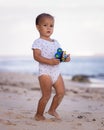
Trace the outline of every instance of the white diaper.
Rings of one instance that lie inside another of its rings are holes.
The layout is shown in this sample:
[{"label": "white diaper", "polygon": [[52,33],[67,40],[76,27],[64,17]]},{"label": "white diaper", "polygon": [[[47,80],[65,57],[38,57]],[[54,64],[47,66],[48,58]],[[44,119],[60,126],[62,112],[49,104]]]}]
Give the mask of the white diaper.
[{"label": "white diaper", "polygon": [[39,72],[39,76],[44,75],[46,75],[50,76],[51,80],[52,80],[52,84],[54,84],[57,80],[60,74],[59,67],[59,65],[51,66],[47,65],[43,64],[45,65],[40,66]]}]

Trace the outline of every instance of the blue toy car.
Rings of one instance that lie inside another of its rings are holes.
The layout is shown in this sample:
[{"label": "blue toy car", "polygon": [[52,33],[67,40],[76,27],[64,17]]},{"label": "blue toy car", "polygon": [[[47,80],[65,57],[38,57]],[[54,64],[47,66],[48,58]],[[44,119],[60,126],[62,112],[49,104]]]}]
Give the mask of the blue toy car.
[{"label": "blue toy car", "polygon": [[55,58],[60,59],[61,62],[64,62],[66,59],[67,58],[66,51],[63,51],[62,48],[58,48],[56,54],[55,53]]}]

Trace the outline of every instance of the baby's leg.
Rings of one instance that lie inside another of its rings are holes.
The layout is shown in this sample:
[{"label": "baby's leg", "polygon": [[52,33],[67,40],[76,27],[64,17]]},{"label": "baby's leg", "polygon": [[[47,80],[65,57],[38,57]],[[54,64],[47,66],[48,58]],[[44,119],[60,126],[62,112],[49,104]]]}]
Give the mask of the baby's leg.
[{"label": "baby's leg", "polygon": [[51,95],[52,83],[51,78],[47,75],[43,75],[39,77],[39,81],[42,93],[42,96],[39,101],[37,111],[35,117],[36,120],[44,120],[45,118],[43,115],[46,105]]},{"label": "baby's leg", "polygon": [[52,103],[48,112],[50,115],[54,116],[58,119],[60,119],[60,117],[56,111],[57,106],[58,107],[62,100],[65,93],[65,89],[63,80],[61,76],[61,74],[58,79],[54,85],[55,91],[56,89],[56,94],[53,99]]}]

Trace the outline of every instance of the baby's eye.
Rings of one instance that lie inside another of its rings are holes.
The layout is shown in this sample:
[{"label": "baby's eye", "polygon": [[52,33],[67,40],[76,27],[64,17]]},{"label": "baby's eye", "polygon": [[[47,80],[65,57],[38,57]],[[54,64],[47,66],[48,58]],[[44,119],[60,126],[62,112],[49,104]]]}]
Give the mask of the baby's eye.
[{"label": "baby's eye", "polygon": [[54,27],[54,25],[50,25],[50,27]]},{"label": "baby's eye", "polygon": [[46,27],[47,25],[46,24],[42,25]]}]

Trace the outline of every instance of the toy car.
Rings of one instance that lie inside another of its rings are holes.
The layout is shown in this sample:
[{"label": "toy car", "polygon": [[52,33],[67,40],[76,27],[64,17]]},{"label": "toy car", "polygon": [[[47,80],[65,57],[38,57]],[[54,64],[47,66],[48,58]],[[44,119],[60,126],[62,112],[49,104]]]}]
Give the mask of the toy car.
[{"label": "toy car", "polygon": [[56,54],[55,53],[55,58],[60,59],[61,62],[64,62],[66,59],[67,58],[66,51],[64,51],[60,48],[58,48]]}]

